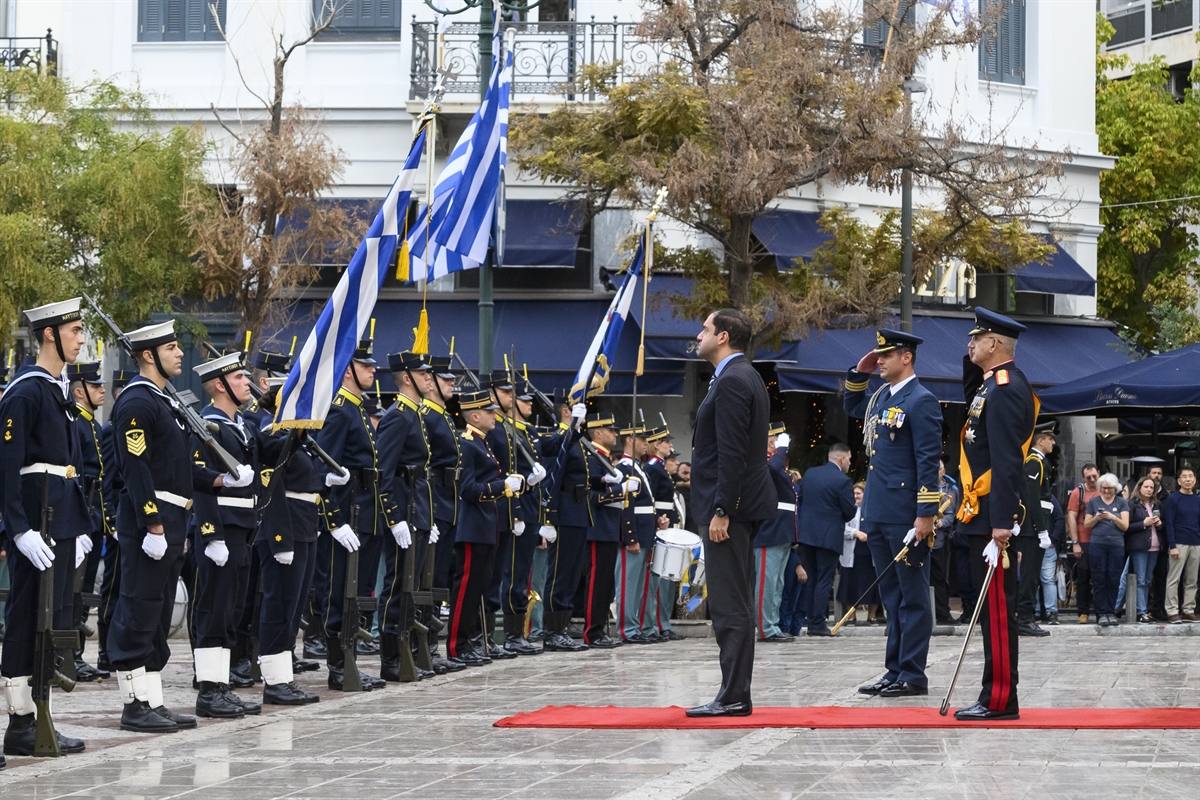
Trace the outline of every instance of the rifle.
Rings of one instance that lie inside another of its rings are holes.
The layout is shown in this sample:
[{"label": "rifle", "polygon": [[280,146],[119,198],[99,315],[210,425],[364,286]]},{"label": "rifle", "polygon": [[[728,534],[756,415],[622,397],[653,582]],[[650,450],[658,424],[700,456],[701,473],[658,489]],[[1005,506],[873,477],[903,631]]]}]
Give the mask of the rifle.
[{"label": "rifle", "polygon": [[[51,714],[51,687],[58,686],[62,691],[71,692],[75,686],[74,680],[62,674],[59,668],[66,660],[59,651],[68,651],[73,655],[78,646],[78,631],[54,630],[54,567],[52,565],[39,573],[37,619],[34,653],[34,665],[31,687],[36,710],[35,757],[57,757],[61,755],[57,734]],[[47,473],[44,477],[42,493],[41,528],[40,534],[49,547],[53,547],[53,539],[50,534],[54,510],[49,504],[49,488],[51,476]]]},{"label": "rifle", "polygon": [[[581,437],[579,441],[582,447],[595,457],[610,475],[623,475],[612,463],[609,459],[600,453],[589,439]],[[543,408],[548,408],[550,417],[554,419],[553,405],[548,397],[537,389],[526,376],[526,384],[534,394],[535,398]]]},{"label": "rifle", "polygon": [[[339,639],[344,654],[343,692],[360,692],[364,689],[357,665],[357,641],[374,642],[374,634],[362,628],[362,613],[373,612],[377,607],[377,598],[359,598],[358,592],[359,550],[346,553],[342,616],[342,625]],[[358,508],[356,498],[357,486],[351,489],[351,504],[349,512],[349,522],[351,529],[357,532]]]},{"label": "rifle", "polygon": [[[209,448],[225,466],[230,474],[236,475],[241,464],[216,441],[212,434],[216,424],[205,420],[201,416],[182,401],[176,389],[168,380],[164,385],[163,390],[169,397],[172,412],[179,422]],[[85,293],[84,298],[117,339],[130,358],[134,358],[134,349],[127,336],[120,329],[112,318],[103,312],[91,296]]]},{"label": "rifle", "polygon": [[[417,658],[421,663],[421,669],[432,670],[431,659],[428,648],[428,628],[416,619],[415,609],[417,604],[416,551],[416,539],[404,554],[404,570],[401,581],[401,591],[404,596],[402,624],[409,623],[402,631],[399,644],[400,680],[404,682],[416,681],[418,663],[414,659],[411,642],[411,632],[417,633],[419,651]],[[412,523],[416,514],[416,489],[419,473],[425,468],[404,466],[408,492],[407,515],[411,533],[415,535]],[[424,592],[421,600],[426,600]]]}]

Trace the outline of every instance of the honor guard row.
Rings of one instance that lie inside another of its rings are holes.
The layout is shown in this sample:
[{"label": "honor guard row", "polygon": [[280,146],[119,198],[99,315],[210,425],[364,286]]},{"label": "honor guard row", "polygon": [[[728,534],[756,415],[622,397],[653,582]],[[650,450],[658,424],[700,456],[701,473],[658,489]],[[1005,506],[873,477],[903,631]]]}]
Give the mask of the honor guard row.
[{"label": "honor guard row", "polygon": [[[98,362],[77,362],[85,340],[79,298],[25,311],[39,354],[0,389],[3,523],[13,580],[0,669],[10,718],[3,745],[7,754],[50,755],[84,750],[84,742],[56,734],[50,713],[49,690],[117,673],[123,730],[166,733],[197,724],[164,704],[161,672],[170,657],[168,635],[181,575],[189,589],[187,620],[193,655],[196,717],[233,718],[260,713],[262,705],[233,693],[263,680],[262,704],[298,705],[318,701],[294,682],[295,672],[320,667],[293,654],[302,628],[305,656],[325,659],[329,688],[357,692],[542,651],[530,630],[536,602],[544,604],[544,649],[574,651],[679,638],[669,627],[678,586],[650,570],[656,531],[681,525],[680,502],[664,463],[672,448],[667,427],[619,426],[613,417],[558,398],[556,427],[533,426],[535,387],[503,369],[477,379],[478,389],[456,396],[456,375],[450,358],[402,353],[387,356],[398,391],[393,402],[373,414],[367,406],[378,368],[369,337],[360,342],[319,431],[274,430],[270,423],[291,356],[261,350],[248,366],[242,353],[223,354],[194,368],[210,402],[198,414],[181,401],[170,382],[181,374],[184,355],[170,320],[123,333],[96,308],[137,367],[104,384]],[[81,659],[89,607],[97,610],[99,656],[96,668]],[[357,658],[379,653],[381,676],[360,673]],[[110,388],[115,399],[107,426],[95,421]],[[617,605],[616,638],[608,635],[609,607]],[[100,594],[86,592],[104,563]],[[503,644],[492,633],[498,612],[503,620]],[[544,582],[533,580],[538,561],[547,566]],[[584,617],[584,630],[572,631],[572,616]],[[439,652],[439,632],[445,629],[446,653]],[[380,593],[374,590],[381,566],[385,576]]]}]

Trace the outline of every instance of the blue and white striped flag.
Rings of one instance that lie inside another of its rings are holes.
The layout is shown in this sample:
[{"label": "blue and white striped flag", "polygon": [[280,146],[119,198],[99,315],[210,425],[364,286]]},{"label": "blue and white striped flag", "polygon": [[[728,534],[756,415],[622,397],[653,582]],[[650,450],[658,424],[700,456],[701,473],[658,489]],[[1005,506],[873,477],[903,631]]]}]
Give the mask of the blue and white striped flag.
[{"label": "blue and white striped flag", "polygon": [[383,205],[319,316],[281,390],[274,425],[283,428],[318,428],[322,426],[331,403],[374,310],[380,286],[391,268],[400,239],[401,216],[407,213],[423,153],[426,131],[423,126],[412,144],[404,166],[385,198]]},{"label": "blue and white striped flag", "polygon": [[628,318],[637,283],[643,267],[645,243],[648,237],[643,234],[639,239],[639,244],[630,267],[588,349],[571,389],[571,404],[583,402],[585,395],[590,396],[603,392],[607,386],[614,363],[618,344],[625,320]]},{"label": "blue and white striped flag", "polygon": [[[408,243],[413,265],[409,274],[415,278],[422,270],[429,282],[451,273],[477,268],[485,261],[506,161],[510,88],[512,75],[512,52],[505,52],[503,69],[498,68],[498,57],[494,56],[488,93],[452,151],[434,187],[431,216],[426,205],[420,210],[417,223],[409,233]],[[493,52],[499,54],[501,50],[498,27],[494,29]]]}]

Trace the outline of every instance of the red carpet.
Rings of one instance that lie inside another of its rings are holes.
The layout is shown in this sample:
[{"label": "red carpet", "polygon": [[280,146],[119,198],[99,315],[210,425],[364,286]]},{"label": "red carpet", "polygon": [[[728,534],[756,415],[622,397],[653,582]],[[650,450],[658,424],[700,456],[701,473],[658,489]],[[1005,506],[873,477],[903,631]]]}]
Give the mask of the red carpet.
[{"label": "red carpet", "polygon": [[506,717],[493,724],[498,727],[631,729],[784,728],[979,728],[1108,729],[1200,729],[1200,708],[1032,708],[1022,710],[1020,720],[973,723],[955,721],[952,709],[946,717],[939,716],[937,708],[913,707],[760,707],[749,717],[689,719],[680,707],[625,708],[614,707],[548,706],[540,710]]}]

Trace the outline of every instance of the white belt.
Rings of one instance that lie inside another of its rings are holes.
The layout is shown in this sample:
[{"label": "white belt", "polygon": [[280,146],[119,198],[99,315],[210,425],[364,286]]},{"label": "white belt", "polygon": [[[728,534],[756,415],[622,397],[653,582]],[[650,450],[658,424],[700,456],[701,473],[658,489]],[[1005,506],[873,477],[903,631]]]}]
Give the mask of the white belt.
[{"label": "white belt", "polygon": [[796,505],[793,503],[788,503],[780,502],[777,504],[778,510],[786,511],[794,513],[796,510]]},{"label": "white belt", "polygon": [[193,501],[171,492],[156,490],[155,495],[158,499],[181,508],[187,509],[191,507]]},{"label": "white belt", "polygon": [[620,502],[614,502],[604,503],[603,506],[622,509],[626,508],[624,500]]},{"label": "white belt", "polygon": [[20,475],[37,474],[47,474],[66,479],[74,479],[78,474],[76,468],[72,465],[62,466],[39,462],[22,468],[18,471]]},{"label": "white belt", "polygon": [[321,497],[319,493],[302,493],[289,491],[285,491],[285,496],[290,499],[303,501],[314,504],[319,504]]},{"label": "white belt", "polygon": [[256,506],[254,498],[231,497],[217,497],[217,504],[221,506],[248,509],[252,509]]},{"label": "white belt", "polygon": [[655,508],[648,506],[635,506],[633,510],[635,515],[653,515],[655,512]]},{"label": "white belt", "polygon": [[673,502],[663,501],[656,501],[654,505],[655,508],[661,510],[672,510],[674,506]]}]

